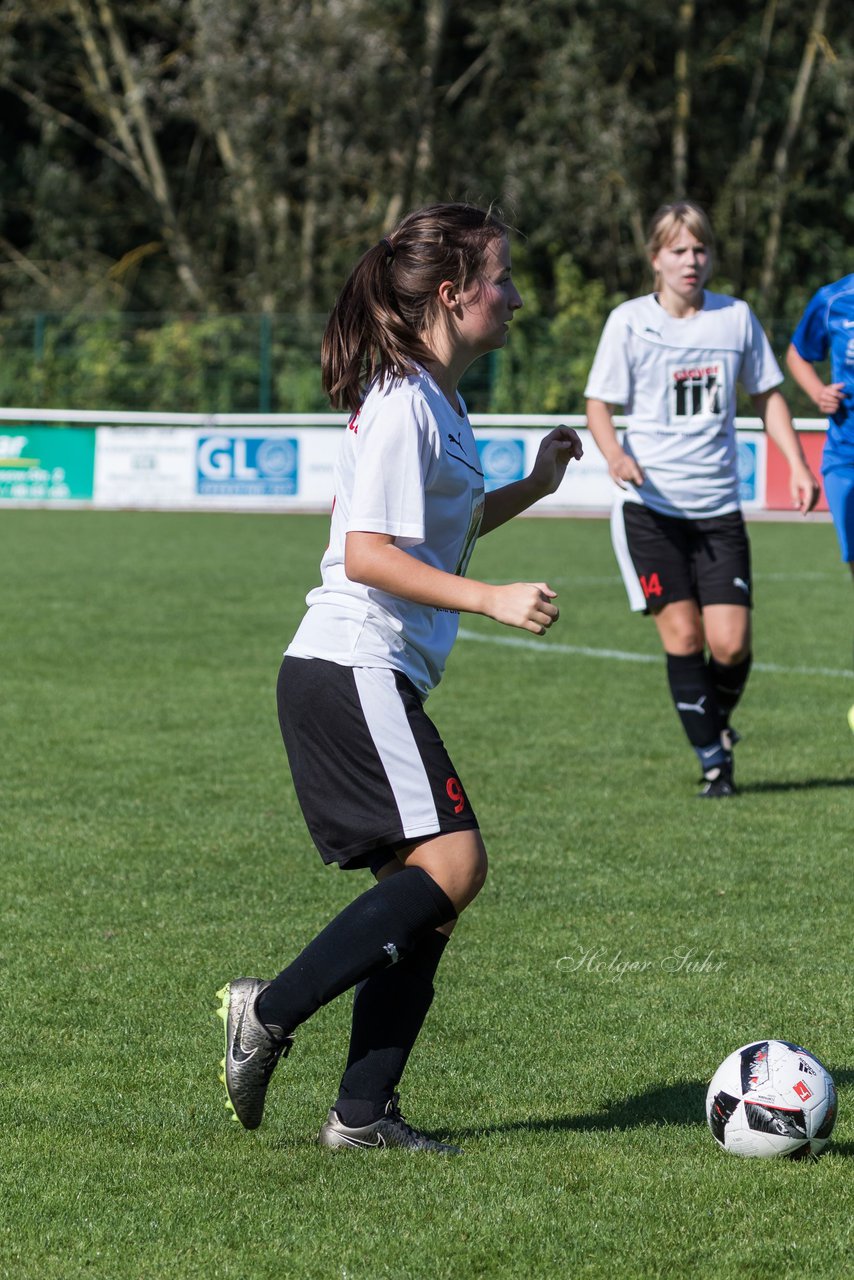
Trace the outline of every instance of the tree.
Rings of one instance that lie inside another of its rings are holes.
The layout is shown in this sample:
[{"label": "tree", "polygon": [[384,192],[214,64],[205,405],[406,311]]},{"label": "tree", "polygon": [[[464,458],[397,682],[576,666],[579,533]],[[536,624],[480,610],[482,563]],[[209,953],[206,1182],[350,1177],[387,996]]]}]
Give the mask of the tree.
[{"label": "tree", "polygon": [[0,142],[0,274],[6,307],[88,306],[257,313],[326,311],[353,258],[415,204],[446,197],[498,202],[523,234],[521,254],[543,316],[561,305],[556,260],[567,254],[583,279],[602,284],[606,298],[644,287],[644,223],[658,204],[684,192],[709,207],[720,238],[717,282],[784,312],[795,312],[805,289],[845,270],[852,237],[849,161],[854,123],[854,20],[839,0],[818,0],[813,13],[788,0],[667,0],[530,0],[276,0],[28,0],[9,0],[0,10],[0,92],[8,129]]}]

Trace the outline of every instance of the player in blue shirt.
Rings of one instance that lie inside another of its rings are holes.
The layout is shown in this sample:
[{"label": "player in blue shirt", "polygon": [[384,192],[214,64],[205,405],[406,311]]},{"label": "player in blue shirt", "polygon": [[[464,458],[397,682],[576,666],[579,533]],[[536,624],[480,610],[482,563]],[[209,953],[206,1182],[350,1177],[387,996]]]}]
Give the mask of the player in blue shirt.
[{"label": "player in blue shirt", "polygon": [[[838,537],[842,556],[854,576],[854,273],[819,289],[810,301],[794,333],[786,358],[788,368],[795,380],[829,420],[822,460],[822,470],[826,496]],[[825,383],[812,366],[830,357],[830,382]],[[854,732],[854,705],[849,709],[848,722]]]},{"label": "player in blue shirt", "polygon": [[[796,329],[787,352],[786,361],[790,373],[822,413],[828,416],[828,427],[822,462],[822,471],[827,499],[839,540],[842,557],[854,573],[854,273],[818,290],[809,303]],[[830,381],[826,384],[812,366],[830,357]]]}]

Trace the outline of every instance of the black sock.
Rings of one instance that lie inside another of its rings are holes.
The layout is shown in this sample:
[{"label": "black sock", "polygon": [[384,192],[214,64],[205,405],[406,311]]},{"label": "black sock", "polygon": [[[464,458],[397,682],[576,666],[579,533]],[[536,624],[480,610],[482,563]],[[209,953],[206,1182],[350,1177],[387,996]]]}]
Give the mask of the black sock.
[{"label": "black sock", "polygon": [[335,1107],[343,1123],[349,1127],[359,1127],[370,1124],[381,1117],[401,1078],[408,1059],[431,1005],[434,993],[433,979],[448,940],[446,936],[434,930],[420,939],[412,951],[397,964],[360,983],[355,992],[349,1055]]},{"label": "black sock", "polygon": [[687,736],[705,770],[725,763],[728,756],[721,745],[720,736],[723,725],[714,688],[703,651],[687,655],[666,654],[668,680],[673,701]]},{"label": "black sock", "polygon": [[363,979],[392,964],[413,947],[421,936],[456,917],[453,904],[437,883],[420,867],[410,867],[381,881],[348,905],[272,982],[258,999],[257,1014],[265,1024],[280,1027],[288,1033],[328,1002]]},{"label": "black sock", "polygon": [[720,663],[710,655],[707,663],[711,682],[714,689],[723,725],[727,725],[731,714],[741,697],[746,685],[752,662],[752,653],[741,661],[731,665],[725,665]]}]

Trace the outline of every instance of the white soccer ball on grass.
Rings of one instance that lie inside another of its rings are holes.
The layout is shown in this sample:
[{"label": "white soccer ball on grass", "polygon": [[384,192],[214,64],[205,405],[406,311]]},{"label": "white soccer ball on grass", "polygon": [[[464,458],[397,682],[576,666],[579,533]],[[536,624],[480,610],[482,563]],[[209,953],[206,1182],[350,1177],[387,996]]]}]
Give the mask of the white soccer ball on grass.
[{"label": "white soccer ball on grass", "polygon": [[837,1106],[836,1088],[830,1074],[816,1057],[803,1048],[784,1041],[771,1039],[745,1045],[728,1056],[715,1072],[708,1089],[706,1101],[707,1120],[714,1138],[725,1150],[741,1156],[802,1158],[819,1155],[828,1143],[836,1120]]}]

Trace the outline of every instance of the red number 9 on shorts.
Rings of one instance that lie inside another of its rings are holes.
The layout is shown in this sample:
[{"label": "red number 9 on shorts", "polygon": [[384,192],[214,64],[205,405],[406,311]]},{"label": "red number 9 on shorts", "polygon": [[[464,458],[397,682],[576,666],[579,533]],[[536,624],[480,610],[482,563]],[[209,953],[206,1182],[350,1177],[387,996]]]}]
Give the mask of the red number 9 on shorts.
[{"label": "red number 9 on shorts", "polygon": [[455,777],[450,777],[446,783],[446,791],[454,806],[454,812],[457,814],[461,813],[465,805],[465,796],[460,783]]}]

